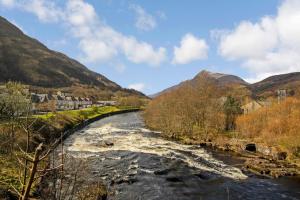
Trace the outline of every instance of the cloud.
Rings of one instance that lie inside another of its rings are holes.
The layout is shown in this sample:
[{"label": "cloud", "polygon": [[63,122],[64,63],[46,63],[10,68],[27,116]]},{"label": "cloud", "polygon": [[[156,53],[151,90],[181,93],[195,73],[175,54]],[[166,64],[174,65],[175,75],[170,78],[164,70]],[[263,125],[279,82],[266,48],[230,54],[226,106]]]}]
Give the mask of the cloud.
[{"label": "cloud", "polygon": [[67,21],[74,36],[80,39],[79,47],[83,51],[86,62],[94,62],[110,60],[119,54],[123,54],[130,61],[137,64],[145,63],[153,66],[158,65],[165,61],[166,57],[166,49],[162,47],[156,49],[148,43],[142,41],[138,41],[134,36],[127,36],[115,30],[111,27],[101,22],[93,7],[89,4],[81,0],[69,0],[67,6]]},{"label": "cloud", "polygon": [[179,47],[175,46],[174,49],[174,57],[172,63],[175,64],[186,64],[193,61],[205,59],[207,58],[207,53],[209,48],[204,39],[198,38],[193,35],[189,33],[182,38],[182,39]]},{"label": "cloud", "polygon": [[[36,0],[30,0],[22,1],[20,0],[15,2],[16,7],[33,14],[43,23],[59,23],[67,27],[67,29],[72,37],[77,38],[79,42],[78,46],[81,51],[80,59],[87,63],[95,63],[111,61],[120,54],[124,56],[130,61],[137,64],[146,64],[154,66],[159,65],[166,60],[166,49],[162,47],[155,48],[150,44],[144,41],[140,41],[134,37],[125,35],[117,31],[108,25],[102,22],[92,5],[83,0],[67,0],[64,6],[57,6],[56,1]],[[0,0],[1,2],[5,0]]]},{"label": "cloud", "polygon": [[63,10],[57,6],[56,5],[54,1],[42,0],[25,0],[27,1],[19,0],[0,0],[0,4],[8,8],[16,8],[22,10],[24,10],[37,16],[40,21],[45,22],[56,22],[61,19],[64,15]]},{"label": "cloud", "polygon": [[296,71],[300,71],[300,0],[285,0],[278,8],[276,16],[263,16],[258,22],[242,21],[232,30],[227,30],[219,35],[220,44],[219,45],[219,53],[225,58],[231,60],[238,60],[242,62],[242,66],[249,70],[252,75],[249,80],[257,80],[257,78],[264,78],[271,75]]},{"label": "cloud", "polygon": [[276,34],[272,34],[276,31],[276,26],[274,26],[274,21],[269,17],[265,17],[258,23],[253,24],[253,23],[246,21],[240,23],[236,29],[226,34],[221,36],[222,37],[220,46],[219,50],[222,55],[227,58],[233,60],[242,58],[258,58],[264,56],[265,52],[272,50],[276,46],[278,42],[278,38]]},{"label": "cloud", "polygon": [[55,21],[56,22],[60,20],[63,16],[64,14],[62,10],[58,7],[57,7],[53,1],[43,0],[28,0],[22,3],[24,4],[19,4],[19,6],[21,6],[27,11],[36,15],[40,21],[45,22],[51,22]]},{"label": "cloud", "polygon": [[157,24],[155,18],[144,10],[141,6],[135,4],[131,4],[133,5],[130,5],[130,9],[131,9],[135,12],[136,16],[136,20],[135,24],[136,28],[141,29],[139,30],[147,31],[151,30],[155,28]]},{"label": "cloud", "polygon": [[0,5],[4,5],[2,6],[10,8],[14,6],[15,6],[15,1],[13,0],[0,0]]},{"label": "cloud", "polygon": [[145,84],[143,83],[133,83],[135,84],[131,84],[127,87],[130,89],[134,89],[139,91],[143,91],[145,88]]}]

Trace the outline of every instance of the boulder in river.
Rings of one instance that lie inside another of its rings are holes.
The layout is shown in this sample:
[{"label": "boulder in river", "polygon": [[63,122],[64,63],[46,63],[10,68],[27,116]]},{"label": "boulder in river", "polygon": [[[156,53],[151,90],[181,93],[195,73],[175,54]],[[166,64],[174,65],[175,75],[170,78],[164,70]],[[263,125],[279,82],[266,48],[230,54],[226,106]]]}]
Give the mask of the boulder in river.
[{"label": "boulder in river", "polygon": [[105,142],[106,146],[113,146],[115,144],[111,141],[107,140]]},{"label": "boulder in river", "polygon": [[182,182],[182,179],[179,177],[173,176],[171,177],[167,177],[166,180],[170,182]]},{"label": "boulder in river", "polygon": [[153,173],[156,175],[165,175],[169,173],[170,171],[170,169],[161,169],[163,170],[158,170]]},{"label": "boulder in river", "polygon": [[253,143],[249,143],[251,144],[246,144],[245,149],[246,150],[252,152],[256,152],[256,145]]}]

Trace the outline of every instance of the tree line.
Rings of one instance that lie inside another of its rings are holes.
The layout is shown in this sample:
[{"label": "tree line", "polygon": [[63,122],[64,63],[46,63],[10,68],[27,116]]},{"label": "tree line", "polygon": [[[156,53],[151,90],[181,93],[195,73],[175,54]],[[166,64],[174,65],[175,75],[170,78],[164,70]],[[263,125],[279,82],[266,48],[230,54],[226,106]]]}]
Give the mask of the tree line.
[{"label": "tree line", "polygon": [[229,95],[227,98],[221,98],[223,91],[216,86],[214,82],[208,79],[199,79],[197,83],[193,85],[184,84],[175,90],[165,93],[154,99],[148,104],[144,113],[145,122],[151,128],[162,131],[164,135],[175,139],[184,138],[207,140],[224,131],[225,130],[233,130],[236,126],[235,122],[238,115],[241,114],[241,110],[239,101]]},{"label": "tree line", "polygon": [[247,114],[243,114],[241,103],[243,99],[239,97],[227,96],[223,89],[218,87],[210,80],[201,79],[194,85],[185,84],[174,90],[165,93],[153,99],[147,106],[144,113],[145,122],[148,127],[161,132],[164,136],[176,139],[181,139],[191,141],[209,141],[219,139],[223,140],[225,137],[243,139],[248,141],[262,143],[279,148],[292,156],[300,157],[300,136],[299,132],[300,128],[300,100],[296,96],[287,98],[279,102],[274,98],[269,100],[270,104]]}]

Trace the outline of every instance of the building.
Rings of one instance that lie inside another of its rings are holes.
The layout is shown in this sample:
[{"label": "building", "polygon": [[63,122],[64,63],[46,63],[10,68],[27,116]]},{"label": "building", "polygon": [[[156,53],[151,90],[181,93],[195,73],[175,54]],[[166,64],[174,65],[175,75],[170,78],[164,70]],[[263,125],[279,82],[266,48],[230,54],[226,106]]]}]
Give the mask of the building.
[{"label": "building", "polygon": [[73,110],[91,107],[93,103],[92,102],[90,98],[75,97],[70,95],[68,96],[64,96],[65,93],[58,92],[56,95],[50,94],[38,94],[32,93],[31,95],[31,99],[33,106],[33,111],[42,111],[46,112],[56,110]]},{"label": "building", "polygon": [[115,101],[97,101],[96,105],[99,106],[113,106],[117,105],[117,102]]},{"label": "building", "polygon": [[248,103],[242,106],[241,105],[241,109],[242,109],[244,114],[248,114],[257,110],[263,107],[266,107],[271,105],[271,102],[267,101],[259,101],[253,100]]}]

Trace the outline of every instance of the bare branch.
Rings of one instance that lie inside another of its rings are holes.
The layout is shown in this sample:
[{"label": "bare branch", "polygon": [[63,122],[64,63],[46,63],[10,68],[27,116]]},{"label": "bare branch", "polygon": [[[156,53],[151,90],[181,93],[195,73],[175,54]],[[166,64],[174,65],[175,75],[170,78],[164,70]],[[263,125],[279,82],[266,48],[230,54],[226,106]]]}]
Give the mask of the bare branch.
[{"label": "bare branch", "polygon": [[47,172],[55,170],[60,168],[63,167],[63,164],[59,164],[61,165],[51,168],[42,170],[37,170],[37,172]]},{"label": "bare branch", "polygon": [[34,181],[37,181],[38,179],[43,177],[47,175],[50,171],[47,172],[34,178]]},{"label": "bare branch", "polygon": [[9,187],[11,187],[17,194],[17,195],[21,197],[23,195],[21,194],[20,193],[14,186],[10,184]]},{"label": "bare branch", "polygon": [[25,155],[25,159],[29,160],[30,161],[34,160],[33,159],[33,157],[29,155],[28,156],[28,152],[27,154],[17,143],[17,145],[19,149],[22,153],[23,154]]}]

